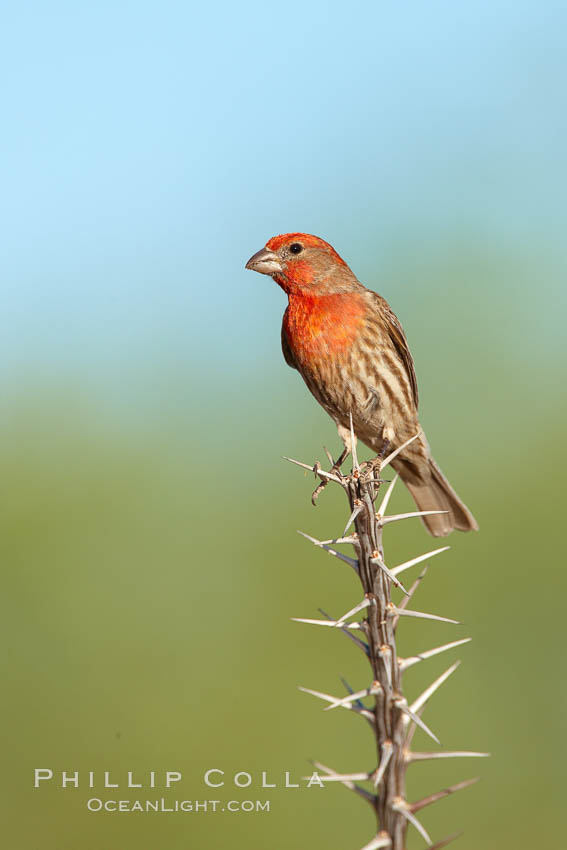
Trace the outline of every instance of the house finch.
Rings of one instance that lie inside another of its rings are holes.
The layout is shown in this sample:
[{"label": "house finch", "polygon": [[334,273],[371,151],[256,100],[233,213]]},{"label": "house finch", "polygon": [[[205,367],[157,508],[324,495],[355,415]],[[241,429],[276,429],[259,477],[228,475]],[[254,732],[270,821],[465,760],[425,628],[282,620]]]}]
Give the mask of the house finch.
[{"label": "house finch", "polygon": [[412,358],[402,326],[384,298],[363,286],[330,244],[310,234],[291,233],[274,237],[246,263],[246,268],[271,276],[288,295],[288,305],[283,318],[282,345],[284,357],[289,366],[298,370],[312,394],[335,422],[345,448],[339,462],[343,461],[352,449],[350,423],[351,414],[355,437],[378,454],[395,449],[418,432],[420,436],[407,446],[391,463],[409,489],[419,511],[439,510],[448,512],[421,517],[432,536],[445,536],[454,529],[464,530],[479,529],[474,517],[457,495],[434,460],[418,420],[418,389]]}]

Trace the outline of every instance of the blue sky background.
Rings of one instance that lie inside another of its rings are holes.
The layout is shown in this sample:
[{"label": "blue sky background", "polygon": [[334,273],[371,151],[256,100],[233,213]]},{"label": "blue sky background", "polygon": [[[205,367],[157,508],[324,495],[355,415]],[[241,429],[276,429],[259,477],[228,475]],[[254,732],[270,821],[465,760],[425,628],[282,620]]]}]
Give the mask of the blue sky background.
[{"label": "blue sky background", "polygon": [[407,276],[385,292],[409,327],[415,292],[420,292],[420,268],[459,249],[495,253],[513,266],[490,291],[494,309],[533,326],[552,350],[562,322],[557,306],[565,304],[566,132],[564,37],[567,9],[561,2],[375,3],[200,4],[167,2],[18,3],[4,9],[0,56],[2,97],[0,241],[3,287],[0,351],[3,382],[74,379],[107,397],[151,393],[157,374],[196,365],[203,378],[219,369],[233,380],[280,357],[276,344],[284,298],[268,281],[243,271],[244,261],[274,233],[297,229],[316,233],[330,240],[366,283],[383,291],[383,270],[402,264]]}]

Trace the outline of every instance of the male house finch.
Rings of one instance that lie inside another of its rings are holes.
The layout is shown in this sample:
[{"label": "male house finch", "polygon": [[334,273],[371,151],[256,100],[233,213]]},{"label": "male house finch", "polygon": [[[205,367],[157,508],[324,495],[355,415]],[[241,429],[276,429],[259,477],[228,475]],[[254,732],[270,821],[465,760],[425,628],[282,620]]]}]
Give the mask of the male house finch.
[{"label": "male house finch", "polygon": [[393,450],[419,432],[419,436],[396,457],[392,464],[410,491],[420,511],[442,510],[448,512],[422,517],[426,527],[433,536],[445,536],[454,529],[464,530],[479,529],[474,517],[457,495],[434,460],[418,420],[418,390],[412,357],[401,324],[385,300],[361,284],[347,265],[330,245],[318,237],[301,233],[290,233],[274,237],[246,263],[246,268],[271,276],[288,295],[288,304],[282,323],[282,349],[287,364],[298,370],[313,395],[335,422],[345,448],[339,462],[343,461],[351,450],[350,414],[355,436],[379,455],[387,448]]}]

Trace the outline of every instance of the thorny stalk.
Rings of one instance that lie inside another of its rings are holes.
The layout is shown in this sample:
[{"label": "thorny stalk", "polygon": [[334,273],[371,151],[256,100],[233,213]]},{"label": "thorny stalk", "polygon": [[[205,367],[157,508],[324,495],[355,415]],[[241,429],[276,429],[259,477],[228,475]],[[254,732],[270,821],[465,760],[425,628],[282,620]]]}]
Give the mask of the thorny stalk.
[{"label": "thorny stalk", "polygon": [[[406,799],[406,771],[413,762],[428,759],[459,757],[484,757],[487,753],[460,751],[411,752],[411,743],[417,725],[439,745],[439,739],[421,718],[424,706],[433,694],[455,671],[459,662],[450,667],[410,704],[404,694],[401,673],[415,664],[467,642],[469,638],[456,640],[406,658],[399,658],[396,643],[396,630],[400,619],[407,616],[453,623],[457,620],[408,609],[408,604],[425,574],[426,567],[407,591],[396,576],[446,550],[446,546],[416,557],[394,568],[386,566],[383,545],[383,528],[392,522],[423,515],[421,511],[395,515],[385,515],[397,476],[392,480],[377,511],[375,504],[381,483],[380,472],[406,444],[388,456],[359,465],[355,450],[353,454],[353,470],[349,476],[343,476],[335,464],[328,474],[317,463],[314,467],[286,458],[301,467],[312,470],[321,481],[315,495],[329,482],[337,483],[345,491],[349,504],[349,521],[341,537],[321,542],[304,534],[307,539],[349,565],[356,573],[362,585],[363,601],[335,620],[324,613],[324,620],[293,618],[297,621],[341,630],[367,656],[371,669],[370,681],[360,690],[354,693],[347,685],[347,696],[338,697],[305,688],[300,689],[326,702],[326,711],[341,707],[364,718],[371,727],[375,741],[376,765],[375,769],[342,774],[317,762],[322,781],[341,783],[371,804],[377,818],[377,833],[362,850],[405,850],[407,829],[411,823],[430,847],[443,847],[458,836],[454,834],[434,844],[416,814],[423,808],[477,781],[469,780],[434,793],[424,799],[411,803]],[[356,559],[343,554],[334,546],[349,543],[354,547]],[[392,585],[404,595],[397,605],[392,599]],[[346,536],[352,523],[355,531]]]}]

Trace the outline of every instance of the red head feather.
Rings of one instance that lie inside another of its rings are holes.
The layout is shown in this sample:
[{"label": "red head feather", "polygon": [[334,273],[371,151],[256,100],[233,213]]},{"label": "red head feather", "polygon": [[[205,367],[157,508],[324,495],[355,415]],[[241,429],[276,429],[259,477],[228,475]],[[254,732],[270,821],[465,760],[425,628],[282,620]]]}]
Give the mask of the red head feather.
[{"label": "red head feather", "polygon": [[[323,294],[335,290],[337,286],[342,287],[356,279],[344,261],[329,243],[314,235],[295,232],[272,237],[266,244],[266,249],[278,253],[282,266],[282,274],[272,274],[277,283],[289,294],[294,292],[298,294],[308,289],[310,294]],[[299,245],[299,252],[292,250]]]},{"label": "red head feather", "polygon": [[318,248],[324,251],[337,262],[345,267],[347,265],[330,244],[315,235],[297,232],[283,234],[272,237],[266,244],[266,248],[273,251],[277,251],[284,246],[298,242],[305,248]]}]

